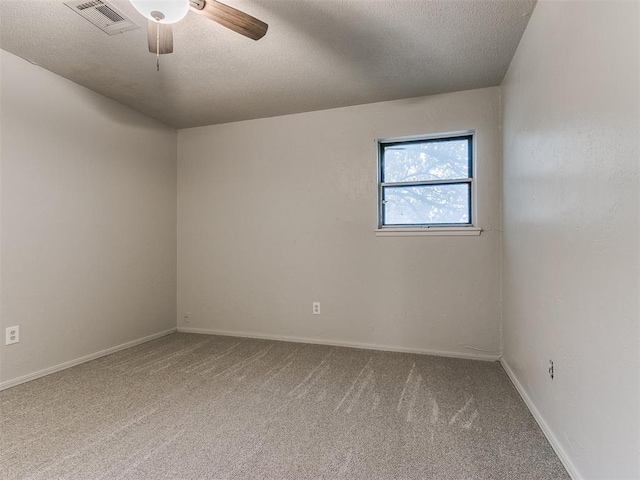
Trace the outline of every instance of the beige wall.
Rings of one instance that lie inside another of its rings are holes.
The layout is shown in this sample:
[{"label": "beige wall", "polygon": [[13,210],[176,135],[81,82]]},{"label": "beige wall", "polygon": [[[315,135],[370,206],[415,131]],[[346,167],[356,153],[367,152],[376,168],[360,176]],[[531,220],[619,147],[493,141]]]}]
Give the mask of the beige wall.
[{"label": "beige wall", "polygon": [[[175,326],[176,172],[176,132],[88,90],[1,50],[2,73],[0,130],[1,136],[1,292],[2,340],[0,348],[0,381],[4,382],[170,328]],[[20,324],[21,343],[4,346],[4,327]]]},{"label": "beige wall", "polygon": [[[500,352],[500,179],[499,88],[477,90],[183,130],[178,131],[178,311],[180,327],[332,342],[364,343],[393,348],[433,350],[466,355]],[[376,237],[376,138],[465,130],[477,129],[478,225],[486,230],[478,237]],[[321,301],[321,316],[311,315],[312,301]],[[184,323],[185,312],[191,313],[190,323]]]},{"label": "beige wall", "polygon": [[[176,220],[178,227],[177,323],[184,329],[432,351],[461,355],[500,354],[502,282],[504,359],[575,474],[585,478],[634,478],[638,477],[639,425],[639,174],[638,3],[634,2],[539,2],[502,88],[503,119],[500,115],[500,89],[493,88],[183,130],[177,132],[5,52],[1,52],[0,274],[2,327],[21,325],[21,344],[0,348],[0,383],[176,326]],[[478,224],[485,230],[480,237],[376,237],[376,138],[476,129],[477,133]],[[504,150],[504,215],[501,219],[501,146]],[[311,315],[312,301],[322,301],[322,315]],[[553,358],[557,376],[551,382],[546,371]],[[502,220],[505,228],[502,256]]]},{"label": "beige wall", "polygon": [[[553,2],[541,1],[537,5],[503,85],[504,136],[504,356],[528,397],[581,478],[620,479],[639,478],[640,443],[639,340],[639,130],[640,83],[638,59],[640,2]],[[556,377],[552,382],[547,372],[549,359],[554,359]]]}]

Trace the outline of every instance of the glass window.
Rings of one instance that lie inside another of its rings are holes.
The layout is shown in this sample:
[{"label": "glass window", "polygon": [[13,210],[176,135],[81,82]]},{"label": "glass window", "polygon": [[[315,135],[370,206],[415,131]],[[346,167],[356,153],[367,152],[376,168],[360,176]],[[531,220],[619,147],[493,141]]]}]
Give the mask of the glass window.
[{"label": "glass window", "polygon": [[428,137],[423,139],[402,141],[379,141],[379,227],[440,226],[472,226],[473,156],[473,135],[467,134],[458,136]]}]

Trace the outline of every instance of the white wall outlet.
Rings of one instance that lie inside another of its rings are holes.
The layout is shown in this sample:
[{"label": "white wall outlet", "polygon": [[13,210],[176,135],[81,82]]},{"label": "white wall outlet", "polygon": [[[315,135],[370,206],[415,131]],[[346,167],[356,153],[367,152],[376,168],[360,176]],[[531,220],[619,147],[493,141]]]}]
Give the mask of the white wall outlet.
[{"label": "white wall outlet", "polygon": [[5,343],[5,345],[9,345],[12,344],[19,343],[19,326],[14,326],[6,328]]},{"label": "white wall outlet", "polygon": [[315,315],[320,315],[320,302],[313,302],[312,307],[312,313]]},{"label": "white wall outlet", "polygon": [[190,312],[186,312],[183,317],[184,323],[190,323],[191,314]]},{"label": "white wall outlet", "polygon": [[549,369],[548,369],[551,380],[553,380],[555,375],[554,370],[554,364],[552,360],[549,360]]}]

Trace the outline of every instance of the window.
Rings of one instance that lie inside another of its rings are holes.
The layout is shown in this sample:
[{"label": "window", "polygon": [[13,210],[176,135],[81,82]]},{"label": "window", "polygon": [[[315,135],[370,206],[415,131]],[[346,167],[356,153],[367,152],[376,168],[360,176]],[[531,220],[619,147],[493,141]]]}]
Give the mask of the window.
[{"label": "window", "polygon": [[379,231],[386,230],[413,228],[424,229],[441,227],[442,231],[451,231],[460,229],[473,230],[474,214],[473,131],[456,134],[448,134],[400,139],[379,140]]}]

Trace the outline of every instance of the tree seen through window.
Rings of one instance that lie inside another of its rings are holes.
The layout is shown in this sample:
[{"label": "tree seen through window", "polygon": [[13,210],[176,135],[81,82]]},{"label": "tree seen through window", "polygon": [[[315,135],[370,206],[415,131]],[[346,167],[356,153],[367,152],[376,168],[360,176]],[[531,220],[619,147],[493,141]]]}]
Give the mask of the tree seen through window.
[{"label": "tree seen through window", "polygon": [[465,136],[406,141],[380,142],[380,157],[381,179],[380,190],[381,226],[418,226],[471,225],[472,147],[472,135]]}]

